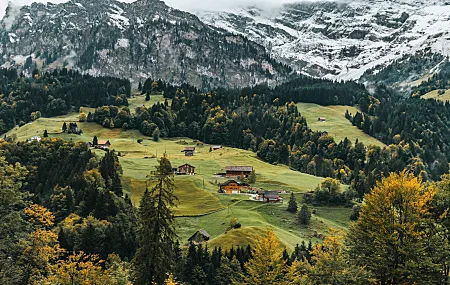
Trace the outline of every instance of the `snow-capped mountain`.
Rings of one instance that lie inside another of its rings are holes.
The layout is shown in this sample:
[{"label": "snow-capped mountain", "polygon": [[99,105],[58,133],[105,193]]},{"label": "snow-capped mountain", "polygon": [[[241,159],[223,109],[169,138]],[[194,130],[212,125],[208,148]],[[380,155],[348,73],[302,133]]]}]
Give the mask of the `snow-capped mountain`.
[{"label": "snow-capped mountain", "polygon": [[240,35],[232,35],[225,31],[205,24],[192,14],[174,9],[157,0],[141,0],[131,3],[125,3],[114,0],[72,0],[63,4],[39,4],[35,3],[30,6],[16,7],[10,3],[5,16],[0,23],[0,64],[4,67],[14,66],[32,69],[35,64],[38,68],[49,69],[60,67],[74,68],[93,74],[130,78],[136,82],[149,77],[175,83],[189,83],[198,87],[223,86],[246,86],[258,83],[280,81],[292,71],[269,57],[264,47],[251,41]]},{"label": "snow-capped mountain", "polygon": [[447,56],[450,48],[450,2],[434,0],[350,0],[346,1],[320,0],[322,1],[304,2],[269,8],[254,7],[242,8],[219,12],[200,11],[196,13],[200,19],[209,24],[245,36],[265,46],[275,58],[290,64],[303,73],[315,76],[337,79],[359,79],[367,70],[385,66],[393,61],[418,52],[437,53]]}]

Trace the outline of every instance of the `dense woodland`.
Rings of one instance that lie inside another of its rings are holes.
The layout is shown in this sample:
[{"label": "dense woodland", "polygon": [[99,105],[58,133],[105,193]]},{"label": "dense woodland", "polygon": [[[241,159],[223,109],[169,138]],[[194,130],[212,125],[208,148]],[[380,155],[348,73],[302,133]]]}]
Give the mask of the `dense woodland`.
[{"label": "dense woodland", "polygon": [[347,114],[348,119],[356,126],[368,134],[377,138],[385,143],[396,147],[401,151],[396,159],[406,156],[411,158],[408,161],[409,166],[416,174],[420,174],[424,178],[438,179],[443,174],[447,173],[449,169],[448,164],[450,160],[449,152],[450,140],[450,130],[448,127],[450,120],[450,104],[434,100],[423,100],[419,98],[406,98],[399,96],[393,91],[384,87],[380,87],[374,95],[370,99],[370,104],[361,106],[362,113]]},{"label": "dense woodland", "polygon": [[82,75],[75,71],[64,69],[51,72],[41,73],[37,70],[33,71],[31,76],[26,76],[23,74],[17,75],[17,71],[13,69],[0,69],[0,133],[4,133],[11,129],[16,125],[21,125],[36,119],[41,116],[50,117],[65,114],[71,110],[77,110],[81,106],[85,106],[96,107],[104,105],[127,105],[127,97],[129,97],[131,86],[129,81],[115,78],[105,77],[95,77],[87,75]]}]

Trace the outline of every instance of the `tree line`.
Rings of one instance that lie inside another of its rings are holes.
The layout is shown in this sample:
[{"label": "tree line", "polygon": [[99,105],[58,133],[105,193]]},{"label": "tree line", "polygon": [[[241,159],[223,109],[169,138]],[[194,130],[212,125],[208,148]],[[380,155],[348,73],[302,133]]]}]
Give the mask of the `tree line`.
[{"label": "tree line", "polygon": [[22,125],[26,123],[37,119],[42,116],[50,117],[65,114],[72,110],[78,110],[79,107],[84,106],[94,107],[106,105],[115,105],[120,106],[128,104],[127,99],[130,95],[131,85],[129,81],[121,79],[109,77],[96,77],[88,75],[83,75],[76,71],[65,69],[42,73],[37,70],[34,70],[31,77],[26,76],[22,73],[18,74],[16,69],[0,69],[0,133],[5,133],[17,125]]}]

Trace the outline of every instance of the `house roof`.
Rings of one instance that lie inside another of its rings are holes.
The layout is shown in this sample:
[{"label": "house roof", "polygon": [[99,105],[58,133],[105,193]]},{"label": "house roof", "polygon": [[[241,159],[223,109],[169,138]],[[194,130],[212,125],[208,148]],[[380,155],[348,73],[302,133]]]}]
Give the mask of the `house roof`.
[{"label": "house roof", "polygon": [[110,144],[109,140],[98,140],[98,145],[105,145],[109,143]]},{"label": "house roof", "polygon": [[229,180],[220,185],[223,186],[227,186],[232,183],[236,183],[236,184],[240,185],[239,182],[238,182],[234,180]]},{"label": "house roof", "polygon": [[226,166],[226,171],[234,171],[249,172],[253,171],[253,167],[251,166]]},{"label": "house roof", "polygon": [[185,149],[183,150],[188,151],[195,151],[195,147],[193,146],[187,146],[183,148]]},{"label": "house roof", "polygon": [[213,146],[213,148],[222,148],[222,146],[220,145],[215,145],[217,146]]},{"label": "house roof", "polygon": [[279,198],[278,192],[276,191],[264,191],[264,198],[270,198],[268,199],[272,198],[275,199]]},{"label": "house roof", "polygon": [[203,229],[200,229],[200,230],[193,234],[188,240],[189,241],[193,240],[198,234],[201,234],[205,240],[209,240],[210,238],[209,232],[208,234],[207,231]]},{"label": "house roof", "polygon": [[186,164],[181,165],[177,168],[180,168],[184,166],[191,166],[189,167],[195,168],[195,167],[191,165],[186,163]]}]

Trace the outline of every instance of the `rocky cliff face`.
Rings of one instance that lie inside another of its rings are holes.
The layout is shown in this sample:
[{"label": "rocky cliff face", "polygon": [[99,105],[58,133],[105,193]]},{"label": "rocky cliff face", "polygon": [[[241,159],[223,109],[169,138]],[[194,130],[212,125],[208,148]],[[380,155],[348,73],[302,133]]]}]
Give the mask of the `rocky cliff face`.
[{"label": "rocky cliff face", "polygon": [[158,0],[141,0],[128,4],[113,0],[73,0],[63,4],[34,4],[22,7],[8,6],[6,15],[0,23],[0,65],[6,67],[13,66],[30,69],[35,65],[39,68],[50,69],[61,67],[75,68],[93,74],[130,78],[135,82],[150,77],[176,83],[189,83],[199,87],[223,86],[227,87],[244,86],[265,82],[272,83],[278,80],[282,80],[289,74],[290,70],[269,57],[264,47],[249,40],[241,35],[232,35],[222,29],[206,25],[194,15],[171,8]]},{"label": "rocky cliff face", "polygon": [[254,7],[242,8],[220,12],[203,11],[196,13],[203,21],[217,27],[245,36],[265,46],[273,57],[291,65],[304,73],[316,76],[337,79],[358,79],[370,68],[375,73],[395,60],[419,53],[424,54],[440,53],[447,57],[450,46],[450,2],[441,0],[354,0],[342,1],[325,0],[321,1],[304,2],[268,8]]}]

